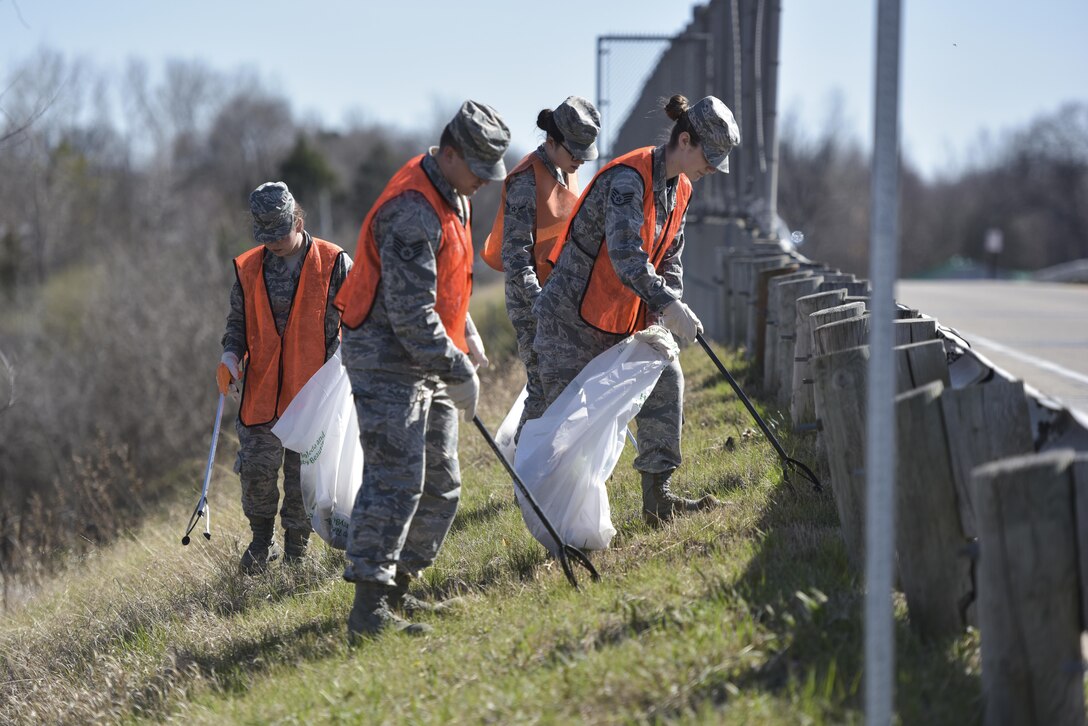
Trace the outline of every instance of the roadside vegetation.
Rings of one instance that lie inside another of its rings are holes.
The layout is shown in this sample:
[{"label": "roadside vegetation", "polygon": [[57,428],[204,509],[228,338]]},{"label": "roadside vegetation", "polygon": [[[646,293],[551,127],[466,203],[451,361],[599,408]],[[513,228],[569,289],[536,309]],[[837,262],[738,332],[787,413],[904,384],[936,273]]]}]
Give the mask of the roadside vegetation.
[{"label": "roadside vegetation", "polygon": [[[29,603],[10,613],[0,628],[0,722],[18,724],[120,722],[233,723],[633,723],[836,723],[860,721],[861,589],[846,560],[832,498],[799,485],[785,486],[773,450],[753,428],[747,413],[698,347],[683,352],[688,395],[679,488],[688,493],[714,492],[726,506],[651,529],[639,518],[640,490],[628,450],[608,485],[616,534],[611,549],[591,555],[603,579],[574,591],[521,521],[509,481],[476,431],[462,427],[463,500],[454,527],[436,565],[417,587],[423,597],[465,596],[465,607],[444,616],[427,616],[436,632],[418,639],[392,633],[350,649],[344,628],[353,590],[341,577],[343,555],[317,542],[304,565],[241,577],[236,565],[247,540],[235,475],[229,472],[237,442],[223,441],[212,489],[212,536],[182,548],[178,542],[201,476],[201,461],[189,461],[178,475],[192,485],[109,547],[92,547],[47,581]],[[910,632],[900,603],[898,711],[904,723],[963,724],[980,719],[977,639],[972,634],[946,643],[922,644]],[[508,359],[485,376],[482,418],[495,429],[522,383],[521,373]],[[744,361],[723,352],[726,363],[743,379]],[[802,441],[786,442],[804,458],[812,458]]]}]

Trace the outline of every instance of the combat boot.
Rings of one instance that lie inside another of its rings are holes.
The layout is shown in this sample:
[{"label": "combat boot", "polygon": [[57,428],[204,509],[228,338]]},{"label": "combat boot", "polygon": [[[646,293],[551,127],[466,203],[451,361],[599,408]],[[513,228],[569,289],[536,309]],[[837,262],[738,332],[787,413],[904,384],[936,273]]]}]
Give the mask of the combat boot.
[{"label": "combat boot", "polygon": [[354,645],[364,638],[375,637],[386,631],[403,632],[414,635],[428,632],[432,629],[425,624],[411,623],[397,615],[390,607],[389,600],[394,587],[376,582],[356,583],[354,603],[348,619],[348,633],[349,643]]},{"label": "combat boot", "polygon": [[393,589],[390,595],[389,602],[392,609],[411,615],[422,612],[441,613],[456,609],[464,603],[464,598],[456,597],[437,602],[429,602],[416,597],[408,592],[412,577],[406,572],[397,572]]},{"label": "combat boot", "polygon": [[251,542],[241,558],[239,566],[243,574],[252,575],[265,571],[269,563],[277,559],[282,555],[282,551],[274,540],[274,518],[257,518],[249,520],[253,537]]},{"label": "combat boot", "polygon": [[697,500],[688,499],[674,495],[670,489],[671,471],[656,473],[642,472],[643,518],[648,524],[655,525],[669,521],[674,515],[703,510],[720,506],[721,502],[712,495],[706,495]]},{"label": "combat boot", "polygon": [[306,551],[310,534],[310,530],[285,529],[284,546],[284,564],[293,564],[302,560]]}]

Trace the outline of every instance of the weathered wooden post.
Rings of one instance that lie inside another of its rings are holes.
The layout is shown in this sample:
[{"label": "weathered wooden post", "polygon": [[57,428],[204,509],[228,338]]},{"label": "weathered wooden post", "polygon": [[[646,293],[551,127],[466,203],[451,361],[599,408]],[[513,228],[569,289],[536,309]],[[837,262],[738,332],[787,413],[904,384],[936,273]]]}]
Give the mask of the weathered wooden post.
[{"label": "weathered wooden post", "polygon": [[760,293],[762,288],[764,303],[766,298],[764,271],[781,269],[787,266],[789,257],[782,255],[758,258],[753,262],[746,299],[745,308],[739,312],[746,319],[744,324],[745,336],[739,343],[744,345],[747,358],[752,359],[754,355],[754,349],[759,332],[755,328],[757,316],[756,310],[760,300]]},{"label": "weathered wooden post", "polygon": [[[1085,724],[1084,679],[1080,640],[1083,627],[1076,508],[1088,494],[1088,481],[1073,481],[1088,468],[1088,458],[1069,449],[1000,460],[976,468],[972,475],[978,519],[980,554],[978,570],[978,616],[980,625],[985,723],[992,725],[1015,724]],[[1080,537],[1084,536],[1085,523],[1080,522]]]},{"label": "weathered wooden post", "polygon": [[814,355],[825,355],[833,352],[863,345],[867,345],[869,333],[869,315],[863,315],[855,317],[850,317],[816,327],[813,332],[814,338]]},{"label": "weathered wooden post", "polygon": [[977,466],[1003,458],[1033,453],[1034,445],[1029,408],[1023,382],[996,378],[988,382],[959,389],[946,388],[940,400],[948,441],[961,520],[965,535],[969,538],[978,537],[970,473]]},{"label": "weathered wooden post", "polygon": [[[841,305],[814,312],[810,317],[810,327],[812,331],[812,356],[825,354],[831,351],[819,351],[816,346],[815,333],[816,329],[824,325],[839,321],[865,315],[865,304],[860,302],[854,302]],[[826,443],[823,435],[819,430],[821,422],[819,405],[814,391],[815,375],[810,359],[809,376],[813,381],[814,420],[817,424],[817,433],[814,447],[817,455],[826,461]],[[855,347],[865,343],[864,339],[843,348]]]},{"label": "weathered wooden post", "polygon": [[937,339],[936,329],[937,321],[933,319],[903,319],[893,321],[895,333],[895,345],[901,345],[929,341]]},{"label": "weathered wooden post", "polygon": [[816,420],[815,404],[812,389],[813,381],[810,366],[813,350],[812,317],[815,312],[840,306],[847,293],[841,289],[804,296],[798,298],[796,304],[794,363],[790,407],[792,423],[795,431],[802,427],[813,430]]},{"label": "weathered wooden post", "polygon": [[832,491],[838,512],[847,554],[853,566],[860,571],[864,562],[864,501],[865,425],[867,374],[869,348],[863,346],[819,356],[812,360],[815,383],[814,392],[822,423],[822,433],[827,449]]},{"label": "weathered wooden post", "polygon": [[723,328],[721,335],[723,340],[730,341],[733,334],[733,318],[736,301],[733,277],[734,279],[733,269],[737,260],[742,254],[738,249],[730,248],[722,255],[720,269],[723,289],[722,294],[724,307],[723,316]]},{"label": "weathered wooden post", "polygon": [[822,292],[837,289],[845,289],[848,296],[868,296],[871,292],[871,287],[868,280],[855,280],[840,282],[830,282],[826,279],[817,292]]},{"label": "weathered wooden post", "polygon": [[947,360],[943,343],[940,339],[927,342],[896,346],[895,350],[897,358],[897,391],[901,393],[921,386],[932,381],[939,380],[947,386],[950,384]]},{"label": "weathered wooden post", "polygon": [[866,312],[864,303],[858,302],[844,302],[840,305],[816,311],[810,316],[811,322],[811,329],[813,332],[813,344],[815,344],[815,329],[824,325],[846,319],[863,316]]},{"label": "weathered wooden post", "polygon": [[867,311],[870,304],[870,298],[868,294],[858,295],[849,294],[844,302],[848,304],[850,303],[859,302],[865,305]]},{"label": "weathered wooden post", "polygon": [[806,279],[813,277],[814,273],[809,270],[800,270],[796,272],[777,277],[770,281],[768,296],[764,341],[763,389],[766,394],[773,394],[778,385],[776,365],[780,323],[778,319],[782,286],[794,281]]},{"label": "weathered wooden post", "polygon": [[912,627],[925,639],[939,639],[961,633],[967,624],[966,610],[972,599],[973,587],[967,537],[961,525],[953,467],[940,401],[944,386],[939,380],[896,397],[896,414],[899,457],[896,478],[898,571],[901,585],[907,600]]},{"label": "weathered wooden post", "polygon": [[744,340],[747,319],[746,315],[752,265],[756,258],[747,253],[735,258],[731,267],[730,279],[731,299],[730,307],[727,312],[728,332],[726,340],[731,346],[736,347]]},{"label": "weathered wooden post", "polygon": [[725,312],[725,320],[728,334],[722,337],[731,345],[737,347],[744,345],[747,339],[748,311],[751,299],[752,282],[756,268],[766,260],[786,259],[777,243],[773,244],[754,240],[737,248],[728,267],[726,280],[729,290],[727,297],[728,305]]},{"label": "weathered wooden post", "polygon": [[788,407],[793,387],[792,383],[795,353],[796,327],[796,299],[813,293],[823,280],[822,275],[815,275],[806,279],[783,284],[780,290],[778,314],[777,315],[779,340],[776,353],[777,359],[775,365],[777,369],[776,376],[777,381],[776,400],[780,406]]},{"label": "weathered wooden post", "polygon": [[850,273],[844,273],[837,271],[826,270],[819,273],[825,278],[821,285],[834,284],[834,289],[844,288],[846,284],[855,282],[855,276]]},{"label": "weathered wooden post", "polygon": [[896,319],[910,319],[919,317],[919,312],[917,309],[905,307],[897,307],[895,311]]},{"label": "weathered wooden post", "polygon": [[769,296],[771,284],[776,278],[795,273],[799,268],[795,265],[785,265],[781,267],[763,271],[758,276],[755,304],[749,328],[750,336],[754,336],[753,343],[753,351],[755,363],[755,370],[760,372],[764,371],[766,333],[767,327]]}]

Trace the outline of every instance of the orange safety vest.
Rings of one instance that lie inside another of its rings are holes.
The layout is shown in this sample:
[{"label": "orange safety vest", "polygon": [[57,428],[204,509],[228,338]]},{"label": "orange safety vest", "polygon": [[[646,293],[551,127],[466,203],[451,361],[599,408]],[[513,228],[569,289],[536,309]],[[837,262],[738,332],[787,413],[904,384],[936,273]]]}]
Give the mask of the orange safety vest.
[{"label": "orange safety vest", "polygon": [[[638,295],[619,280],[608,254],[606,241],[602,239],[595,256],[594,264],[581,301],[580,312],[582,319],[592,327],[607,333],[629,335],[646,327],[647,305]],[[644,181],[643,209],[644,221],[640,230],[644,250],[655,270],[659,272],[666,253],[678,232],[691,196],[691,182],[684,174],[680,174],[675,207],[662,227],[661,235],[655,240],[656,220],[656,209],[654,201],[652,171],[653,166],[652,153],[654,147],[644,147],[624,154],[602,167],[580,199],[571,217],[573,221],[593,185],[607,170],[622,165],[635,169]],[[548,260],[553,267],[556,263],[564,245],[570,238],[569,226],[562,243],[554,246]],[[595,254],[583,249],[590,257]]]},{"label": "orange safety vest", "polygon": [[435,310],[454,344],[467,354],[468,348],[464,333],[472,285],[473,252],[470,223],[462,224],[456,212],[433,184],[422,167],[422,154],[411,160],[395,173],[365,218],[359,236],[354,265],[333,303],[342,312],[342,324],[353,330],[364,323],[371,311],[381,277],[381,260],[372,225],[376,213],[388,201],[410,189],[421,193],[438,215],[441,226],[442,240],[436,257],[437,277]]},{"label": "orange safety vest", "polygon": [[286,326],[281,337],[277,330],[263,275],[264,246],[255,247],[234,259],[237,278],[243,293],[248,357],[239,416],[243,425],[252,426],[269,423],[280,416],[303,386],[326,362],[325,315],[332,274],[338,257],[343,251],[338,245],[313,237],[313,243],[305,254]]},{"label": "orange safety vest", "polygon": [[[540,284],[544,283],[551,271],[551,265],[544,264],[552,249],[565,232],[572,211],[578,200],[579,191],[576,173],[567,175],[568,187],[561,185],[547,168],[544,162],[537,153],[533,152],[523,158],[509,174],[507,179],[532,165],[536,191],[536,210],[535,214],[533,256],[535,270]],[[506,196],[506,184],[504,183],[498,212],[491,232],[485,241],[481,257],[492,269],[503,271],[502,254],[504,215]]]}]

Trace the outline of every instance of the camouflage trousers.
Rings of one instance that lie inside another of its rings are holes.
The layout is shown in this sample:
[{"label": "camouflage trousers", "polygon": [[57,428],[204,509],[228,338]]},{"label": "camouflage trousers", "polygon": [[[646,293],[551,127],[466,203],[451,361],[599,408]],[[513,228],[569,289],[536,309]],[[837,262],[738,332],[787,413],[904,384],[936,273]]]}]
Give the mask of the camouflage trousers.
[{"label": "camouflage trousers", "polygon": [[271,432],[272,424],[246,426],[238,419],[235,424],[240,446],[235,469],[240,476],[243,511],[248,519],[274,519],[279,501],[278,476],[282,465],[284,476],[284,496],[280,510],[281,524],[285,529],[311,531],[311,522],[303,504],[300,480],[300,454],[284,449],[279,439]]},{"label": "camouflage trousers", "polygon": [[433,563],[450,528],[459,503],[461,483],[458,456],[458,412],[443,386],[427,381],[371,374],[364,377],[351,372],[364,458],[363,481],[354,502],[346,552],[348,563],[343,577],[348,581],[392,584],[398,570],[414,576]]},{"label": "camouflage trousers", "polygon": [[[678,360],[673,360],[664,369],[658,382],[636,417],[638,453],[633,463],[635,469],[644,473],[660,473],[674,471],[681,463],[681,436],[684,382],[683,373]],[[591,360],[625,337],[597,331],[581,323],[544,316],[537,320],[537,333],[534,342],[544,394],[545,407],[553,402]]]},{"label": "camouflage trousers", "polygon": [[532,302],[524,299],[525,293],[513,283],[508,282],[506,289],[506,306],[509,318],[516,334],[518,354],[526,370],[526,388],[527,394],[522,415],[517,428],[515,442],[525,422],[540,417],[546,408],[543,386],[540,377],[537,356],[533,346],[537,328],[536,319],[532,312]]}]

